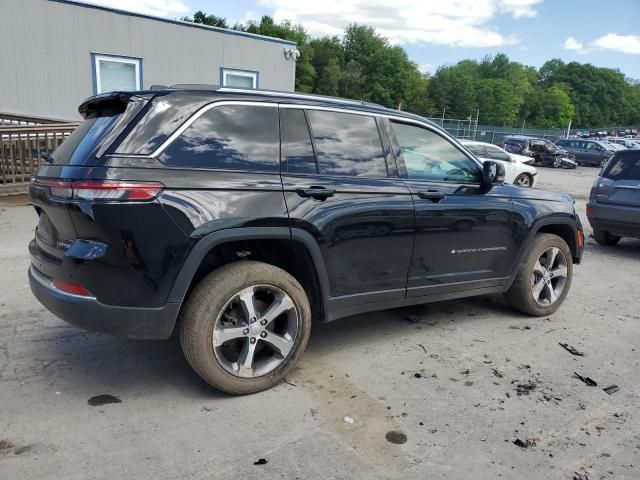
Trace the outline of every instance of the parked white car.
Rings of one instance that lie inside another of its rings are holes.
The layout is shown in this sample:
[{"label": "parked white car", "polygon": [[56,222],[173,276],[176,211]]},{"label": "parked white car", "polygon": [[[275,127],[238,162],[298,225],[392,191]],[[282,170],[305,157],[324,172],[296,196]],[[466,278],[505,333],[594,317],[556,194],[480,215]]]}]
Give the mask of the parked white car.
[{"label": "parked white car", "polygon": [[460,140],[460,143],[478,158],[482,162],[489,160],[501,162],[505,167],[505,182],[524,187],[534,187],[536,183],[537,173],[536,168],[530,165],[536,160],[531,157],[510,153],[495,145],[487,143],[468,140]]}]

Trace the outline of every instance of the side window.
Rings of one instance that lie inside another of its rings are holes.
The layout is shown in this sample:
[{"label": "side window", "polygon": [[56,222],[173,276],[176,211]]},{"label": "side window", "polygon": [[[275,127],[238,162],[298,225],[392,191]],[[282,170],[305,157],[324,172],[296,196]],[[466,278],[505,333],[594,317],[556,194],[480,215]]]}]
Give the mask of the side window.
[{"label": "side window", "polygon": [[387,177],[387,166],[377,125],[374,117],[355,114],[309,110],[307,113],[313,134],[318,163],[319,173],[329,175],[374,177]]},{"label": "side window", "polygon": [[279,172],[279,141],[277,108],[267,106],[225,105],[210,109],[194,121],[161,155],[161,160],[166,164],[172,166],[217,169],[264,171],[267,172]]},{"label": "side window", "polygon": [[479,169],[476,163],[450,142],[436,133],[421,127],[396,122],[392,122],[393,129],[399,144],[406,167],[408,179],[440,181],[460,183],[479,183],[481,179]]},{"label": "side window", "polygon": [[508,162],[512,161],[509,155],[499,148],[491,146],[486,146],[487,158],[494,160],[498,160]]},{"label": "side window", "polygon": [[297,109],[282,109],[283,128],[282,135],[282,148],[283,170],[292,173],[298,173],[313,174],[317,173],[317,167],[307,122],[304,111]]}]

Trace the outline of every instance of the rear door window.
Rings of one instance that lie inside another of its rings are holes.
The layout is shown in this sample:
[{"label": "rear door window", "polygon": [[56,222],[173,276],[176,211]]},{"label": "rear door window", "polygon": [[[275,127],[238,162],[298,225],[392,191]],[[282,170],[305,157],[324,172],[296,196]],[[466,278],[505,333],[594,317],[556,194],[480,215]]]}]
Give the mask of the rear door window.
[{"label": "rear door window", "polygon": [[345,176],[384,177],[388,175],[386,162],[381,140],[375,118],[367,115],[309,110],[307,113],[312,130],[320,174]]},{"label": "rear door window", "polygon": [[279,172],[279,138],[277,110],[276,106],[258,105],[225,105],[209,109],[199,117],[166,148],[160,158],[166,165],[180,167],[233,170],[248,170],[270,172]]},{"label": "rear door window", "polygon": [[317,174],[317,166],[312,144],[311,138],[304,110],[292,109],[282,109],[282,148],[283,170],[290,173]]},{"label": "rear door window", "polygon": [[610,160],[602,175],[604,177],[613,180],[636,180],[640,181],[640,152],[632,155],[620,155],[615,157]]}]

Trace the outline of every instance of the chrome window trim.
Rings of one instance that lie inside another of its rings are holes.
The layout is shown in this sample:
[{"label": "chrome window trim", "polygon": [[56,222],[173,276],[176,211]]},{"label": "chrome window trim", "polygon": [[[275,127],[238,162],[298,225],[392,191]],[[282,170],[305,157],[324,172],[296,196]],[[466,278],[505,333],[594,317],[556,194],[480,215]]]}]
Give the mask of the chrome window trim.
[{"label": "chrome window trim", "polygon": [[[129,157],[134,156],[142,158],[158,158],[175,140],[179,136],[197,120],[202,115],[212,109],[220,106],[233,105],[261,106],[271,108],[295,109],[310,110],[317,110],[351,114],[384,118],[421,127],[441,136],[450,142],[464,155],[470,160],[474,162],[482,172],[482,163],[471,154],[453,137],[445,130],[415,119],[386,113],[376,112],[372,112],[329,106],[322,106],[302,104],[288,104],[258,101],[220,100],[208,104],[202,107],[194,113],[179,127],[154,151],[150,155],[134,154],[117,154],[117,156]],[[308,96],[301,95],[302,98],[308,98]]]}]

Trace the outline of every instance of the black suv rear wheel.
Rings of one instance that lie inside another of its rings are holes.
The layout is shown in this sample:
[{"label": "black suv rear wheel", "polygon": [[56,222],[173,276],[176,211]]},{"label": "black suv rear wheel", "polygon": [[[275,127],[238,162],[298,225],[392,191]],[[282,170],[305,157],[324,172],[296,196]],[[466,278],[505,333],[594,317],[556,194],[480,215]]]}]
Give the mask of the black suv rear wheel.
[{"label": "black suv rear wheel", "polygon": [[185,357],[197,373],[213,387],[232,394],[245,394],[257,392],[271,387],[280,382],[297,362],[306,347],[311,327],[311,315],[308,299],[301,285],[287,272],[275,266],[255,261],[239,261],[219,268],[204,278],[191,293],[181,313],[180,340]]}]

